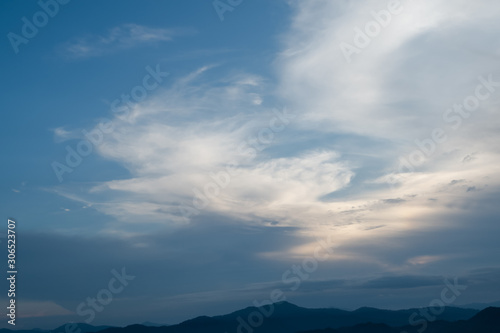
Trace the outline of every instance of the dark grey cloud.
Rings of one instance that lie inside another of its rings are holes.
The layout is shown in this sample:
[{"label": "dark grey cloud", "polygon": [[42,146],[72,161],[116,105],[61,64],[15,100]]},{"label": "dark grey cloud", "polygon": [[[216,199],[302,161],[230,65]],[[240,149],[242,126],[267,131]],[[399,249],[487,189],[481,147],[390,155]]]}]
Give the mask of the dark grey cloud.
[{"label": "dark grey cloud", "polygon": [[362,288],[381,289],[398,289],[415,288],[427,286],[435,286],[443,284],[443,277],[433,276],[388,276],[371,280],[362,284],[360,287]]},{"label": "dark grey cloud", "polygon": [[406,200],[399,198],[396,198],[392,199],[386,199],[382,200],[383,203],[388,204],[397,204],[401,203],[406,202]]},{"label": "dark grey cloud", "polygon": [[[47,233],[24,232],[19,239],[19,257],[23,265],[19,279],[21,300],[50,300],[73,312],[77,305],[107,286],[113,269],[126,268],[127,273],[137,277],[97,318],[94,324],[128,324],[145,319],[172,323],[202,314],[213,315],[229,312],[269,298],[271,290],[278,288],[283,289],[288,300],[304,306],[332,306],[344,308],[355,308],[363,305],[394,308],[408,306],[427,305],[444,286],[444,276],[457,276],[469,285],[468,294],[464,294],[463,303],[481,301],[483,296],[500,298],[500,293],[493,288],[500,277],[500,269],[491,264],[495,261],[477,250],[484,244],[492,249],[497,243],[496,237],[483,238],[482,225],[496,222],[495,218],[480,217],[476,234],[459,230],[425,233],[417,237],[413,234],[399,240],[406,246],[397,251],[374,244],[353,244],[335,249],[340,253],[356,253],[369,254],[375,259],[372,264],[348,260],[319,263],[317,270],[294,291],[281,280],[283,273],[293,265],[300,264],[300,259],[279,260],[265,259],[260,253],[277,252],[311,241],[298,235],[298,228],[251,226],[217,216],[198,217],[189,227],[121,239],[107,236],[93,237]],[[428,254],[442,255],[445,260],[422,267],[407,268],[420,274],[390,275],[377,264],[376,260],[383,260],[391,265],[406,265],[409,258]],[[69,320],[82,321],[81,316],[34,318],[25,321],[26,325],[34,322],[49,328]],[[478,264],[488,268],[466,272],[472,258],[483,257]],[[123,319],[122,312],[140,303],[140,309]],[[470,253],[471,257],[446,257],[464,251]],[[470,217],[462,216],[456,222],[458,226]],[[458,273],[455,267],[463,267]]]},{"label": "dark grey cloud", "polygon": [[[40,301],[52,301],[73,312],[79,304],[89,297],[95,297],[98,291],[107,287],[113,269],[120,271],[124,266],[126,273],[136,277],[96,321],[102,323],[130,323],[141,320],[150,313],[160,319],[160,312],[167,309],[156,309],[160,300],[181,295],[211,292],[217,290],[243,289],[251,283],[273,280],[282,273],[283,267],[276,267],[272,262],[261,259],[259,253],[280,251],[305,241],[296,235],[296,228],[251,226],[219,217],[204,215],[186,227],[175,230],[168,230],[127,238],[112,237],[103,235],[91,237],[53,233],[24,232],[19,237],[18,259],[22,264],[18,280],[20,288],[18,294],[19,300]],[[119,311],[130,307],[132,299],[145,303],[137,317],[120,318]],[[163,315],[170,321],[181,315],[184,319],[188,312],[173,311],[171,315]],[[54,324],[60,324],[60,318],[52,318]],[[214,294],[212,298],[217,299],[218,294]]]}]

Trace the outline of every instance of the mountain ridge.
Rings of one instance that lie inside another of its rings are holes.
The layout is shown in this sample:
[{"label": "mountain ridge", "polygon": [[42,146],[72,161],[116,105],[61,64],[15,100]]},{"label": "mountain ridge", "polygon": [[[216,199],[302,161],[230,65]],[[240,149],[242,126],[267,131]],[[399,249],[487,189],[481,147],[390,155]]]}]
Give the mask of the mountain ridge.
[{"label": "mountain ridge", "polygon": [[[432,308],[418,308],[399,310],[391,310],[363,307],[351,311],[334,308],[307,308],[284,302],[270,303],[259,307],[251,306],[224,315],[210,316],[200,316],[187,320],[175,325],[161,325],[150,326],[138,324],[129,325],[125,327],[95,326],[84,324],[77,324],[82,333],[225,333],[277,333],[295,333],[299,332],[318,333],[356,333],[360,332],[381,333],[389,333],[405,331],[409,333],[417,332],[420,325],[424,325],[421,319],[424,314],[435,313]],[[500,308],[490,307],[481,311],[473,309],[465,309],[457,307],[444,307],[439,315],[435,315],[435,319],[430,322],[425,322],[426,328],[426,333],[462,333],[459,329],[470,329],[462,332],[473,332],[475,328],[480,328],[477,332],[491,332],[500,333]],[[40,333],[40,330],[25,330],[21,331],[5,329],[0,329],[0,333]],[[53,330],[44,331],[44,333],[65,333],[65,324]],[[414,326],[409,325],[411,316],[417,316],[417,320],[413,319]],[[79,332],[75,328],[71,332]]]}]

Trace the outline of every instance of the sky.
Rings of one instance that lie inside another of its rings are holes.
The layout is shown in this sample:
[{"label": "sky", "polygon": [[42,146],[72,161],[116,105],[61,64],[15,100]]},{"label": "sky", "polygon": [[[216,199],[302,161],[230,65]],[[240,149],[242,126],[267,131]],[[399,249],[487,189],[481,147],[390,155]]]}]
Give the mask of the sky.
[{"label": "sky", "polygon": [[354,309],[365,306],[393,309],[430,305],[451,284],[460,290],[449,305],[500,301],[499,231],[500,89],[498,1],[403,0],[399,1],[257,0],[88,1],[42,0],[38,2],[1,2],[1,86],[2,148],[0,208],[5,230],[0,230],[2,247],[6,246],[7,218],[16,219],[18,328],[53,328],[67,322],[85,322],[95,325],[125,325],[147,321],[172,324],[200,315],[219,315],[271,300],[274,289],[284,292],[281,298],[301,306]]}]

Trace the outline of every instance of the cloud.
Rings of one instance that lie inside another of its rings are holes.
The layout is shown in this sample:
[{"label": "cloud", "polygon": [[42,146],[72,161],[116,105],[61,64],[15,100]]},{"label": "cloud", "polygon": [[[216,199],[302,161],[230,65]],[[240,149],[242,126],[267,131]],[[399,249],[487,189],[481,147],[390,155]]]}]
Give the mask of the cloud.
[{"label": "cloud", "polygon": [[136,24],[124,24],[110,29],[105,35],[91,35],[75,39],[64,44],[61,49],[65,56],[76,59],[81,58],[85,58],[101,56],[119,50],[129,49],[143,45],[164,42],[171,42],[175,36],[186,34],[192,34],[194,31],[187,29],[169,29],[148,27]]},{"label": "cloud", "polygon": [[[442,118],[445,111],[475,92],[479,76],[499,78],[494,60],[487,56],[495,46],[496,34],[500,27],[490,8],[482,4],[466,7],[466,1],[450,3],[445,1],[404,3],[404,10],[348,64],[339,46],[343,41],[352,42],[355,27],[362,27],[371,20],[370,11],[385,10],[386,1],[348,3],[344,2],[317,1],[312,2],[292,2],[294,13],[290,30],[284,35],[285,49],[277,56],[278,79],[276,83],[251,73],[225,74],[222,68],[206,65],[132,107],[128,120],[117,119],[115,129],[97,149],[99,155],[129,169],[130,177],[77,186],[85,190],[76,195],[74,187],[59,188],[58,193],[87,204],[131,228],[136,223],[176,226],[190,222],[195,215],[185,216],[185,211],[229,217],[251,224],[308,227],[308,235],[336,234],[339,245],[373,241],[374,237],[390,238],[434,230],[438,219],[440,228],[452,228],[456,211],[474,215],[478,200],[495,194],[500,184],[496,170],[500,160],[497,104],[500,100],[500,90],[488,99],[455,130]],[[294,116],[282,131],[271,133],[267,144],[259,143],[259,135],[277,115],[269,101],[276,101],[275,91]],[[397,172],[399,161],[421,151],[433,151],[411,172]],[[309,254],[309,246],[298,247],[266,254],[267,258],[303,257]],[[434,128],[443,128],[448,139],[442,143],[429,143]],[[365,260],[360,252],[339,254],[334,260]],[[123,33],[102,39],[114,44]],[[407,266],[408,259],[421,255],[413,253],[401,261]],[[475,38],[481,30],[482,44],[478,45]],[[475,156],[463,164],[464,156]],[[476,48],[477,52],[456,52]],[[381,266],[388,259],[379,257]]]},{"label": "cloud", "polygon": [[[256,299],[260,301],[267,299],[274,288],[285,290],[288,300],[301,304],[316,294],[315,302],[336,307],[371,305],[391,307],[400,302],[407,307],[416,304],[426,305],[438,296],[444,285],[444,276],[458,276],[460,282],[469,286],[461,301],[468,302],[476,289],[488,293],[491,300],[500,297],[498,288],[493,288],[498,282],[499,268],[495,266],[478,266],[470,272],[460,264],[458,273],[446,266],[444,274],[432,271],[413,273],[389,273],[383,268],[354,261],[320,262],[316,271],[294,292],[290,289],[294,284],[282,282],[282,274],[294,265],[300,265],[301,260],[287,258],[283,261],[263,260],[259,253],[280,251],[308,241],[297,234],[298,228],[280,228],[261,226],[250,226],[214,215],[195,219],[193,225],[174,230],[160,229],[153,234],[140,227],[135,234],[102,233],[90,236],[25,231],[23,291],[31,297],[22,302],[31,304],[29,316],[50,316],[65,315],[57,323],[83,320],[75,312],[78,305],[108,285],[112,269],[126,268],[126,273],[137,276],[122,293],[115,295],[104,316],[97,316],[94,324],[129,324],[144,317],[159,319],[169,323],[202,314],[220,314],[248,306]],[[138,298],[144,304],[126,319],[122,313],[136,304]],[[441,235],[429,240],[429,245],[424,247],[430,251]],[[53,260],[40,262],[39,258],[49,255]],[[375,247],[369,251],[360,251],[365,254],[382,250]],[[380,301],[380,293],[387,295]],[[411,244],[411,238],[403,240]],[[387,294],[388,288],[395,292]],[[51,276],[44,279],[39,276]],[[495,235],[490,240],[495,241]]]},{"label": "cloud", "polygon": [[44,317],[68,315],[72,315],[74,313],[70,311],[51,301],[35,301],[23,300],[22,309],[23,307],[23,312],[18,316],[21,318]]},{"label": "cloud", "polygon": [[[457,129],[446,118],[454,105],[466,103],[486,77],[500,83],[500,73],[497,68],[495,35],[500,31],[500,25],[490,10],[499,6],[492,0],[473,6],[464,1],[453,2],[439,1],[402,1],[402,13],[393,16],[390,23],[362,49],[347,61],[340,46],[345,42],[354,45],[356,28],[365,29],[365,25],[374,19],[371,13],[387,10],[387,1],[332,2],[328,1],[303,2],[291,1],[295,13],[292,19],[291,29],[284,39],[285,47],[276,62],[280,72],[279,94],[292,109],[301,110],[301,121],[297,124],[298,130],[311,131],[324,139],[340,135],[350,138],[348,144],[335,146],[343,161],[354,168],[356,175],[348,186],[329,198],[335,208],[328,220],[352,224],[349,228],[362,239],[360,229],[378,234],[374,226],[385,224],[384,232],[404,233],[428,230],[433,227],[426,222],[440,215],[443,225],[453,225],[451,207],[474,214],[467,202],[479,189],[490,191],[486,198],[497,192],[500,184],[496,166],[500,161],[500,152],[495,142],[500,139],[500,128],[497,121],[499,111],[500,91],[498,84],[486,100],[481,101],[478,108],[463,117]],[[447,139],[440,144],[430,139],[435,128],[443,129]],[[418,155],[424,157],[413,165],[411,171],[401,165],[401,159],[409,160]],[[463,185],[457,182],[462,179],[468,180]]]},{"label": "cloud", "polygon": [[[474,5],[463,0],[404,3],[405,10],[392,20],[389,26],[348,63],[339,46],[343,42],[352,43],[356,27],[363,27],[372,19],[370,12],[386,9],[387,1],[336,2],[321,0],[315,2],[291,1],[294,11],[290,30],[284,36],[284,48],[275,61],[278,71],[277,83],[252,73],[226,74],[223,68],[205,65],[132,107],[128,119],[116,119],[115,129],[96,150],[101,157],[128,169],[130,176],[83,184],[67,184],[54,190],[61,195],[88,205],[111,218],[101,232],[134,241],[134,249],[144,249],[148,235],[162,228],[174,233],[180,230],[196,233],[202,223],[210,227],[220,220],[226,221],[225,227],[262,228],[270,233],[281,233],[295,242],[272,247],[261,233],[253,240],[267,248],[240,253],[241,246],[235,243],[234,265],[247,274],[251,267],[243,268],[237,264],[249,258],[263,265],[299,262],[313,253],[317,240],[332,235],[336,251],[316,274],[318,280],[362,276],[367,290],[395,285],[401,288],[434,287],[439,293],[436,278],[439,274],[463,274],[462,270],[495,265],[497,258],[492,255],[497,247],[499,178],[497,170],[500,163],[498,109],[500,90],[494,92],[470,115],[458,118],[461,122],[458,128],[444,118],[448,111],[474,94],[481,77],[500,81],[496,53],[500,23],[494,14],[497,2],[486,1]],[[284,108],[275,109],[277,100],[284,103],[292,116],[280,131],[269,131],[271,123]],[[411,170],[401,168],[401,159],[411,160],[424,155]],[[437,128],[444,130],[447,139],[442,142],[431,141]],[[230,238],[214,233],[212,247]],[[187,218],[182,213],[182,207],[199,211]],[[177,243],[168,253],[189,250]],[[267,281],[277,281],[283,271],[271,271],[277,275]],[[197,296],[185,290],[191,299]],[[194,267],[184,262],[181,267]]]},{"label": "cloud", "polygon": [[[494,106],[500,97],[498,91],[484,103],[474,116],[463,120],[458,139],[443,118],[443,113],[455,103],[461,103],[468,95],[473,94],[480,75],[486,76],[493,73],[500,82],[500,74],[495,68],[495,59],[489,56],[495,48],[494,37],[500,26],[491,13],[491,6],[498,7],[496,3],[489,1],[476,6],[466,6],[464,1],[451,3],[443,1],[431,2],[403,2],[403,13],[393,17],[391,23],[359,53],[355,54],[351,63],[347,63],[340,48],[341,43],[345,41],[352,44],[356,27],[363,29],[366,23],[373,20],[369,11],[385,10],[388,2],[382,1],[337,2],[317,1],[313,3],[294,2],[296,12],[286,47],[279,60],[282,77],[280,89],[281,95],[295,108],[305,112],[302,126],[329,132],[341,132],[361,135],[372,139],[385,140],[397,155],[406,155],[418,148],[413,141],[428,138],[435,127],[444,127],[449,137],[448,143],[437,148],[452,150],[453,146],[464,147],[464,142],[473,142],[484,149],[477,136],[479,127],[496,137],[498,127],[490,121],[498,111]],[[482,44],[476,42],[476,35],[481,35]]]},{"label": "cloud", "polygon": [[52,131],[54,135],[54,141],[57,143],[61,143],[69,140],[76,139],[81,137],[81,134],[74,130],[68,130],[63,127],[59,127],[52,129]]},{"label": "cloud", "polygon": [[384,277],[368,281],[362,285],[362,288],[389,289],[398,289],[415,288],[427,286],[436,286],[443,285],[443,277],[425,276],[398,276],[396,277]]},{"label": "cloud", "polygon": [[432,256],[426,255],[424,256],[419,256],[412,258],[409,259],[408,262],[413,265],[421,265],[428,264],[442,259],[444,259],[438,256]]},{"label": "cloud", "polygon": [[[290,31],[284,35],[285,48],[276,60],[279,76],[275,86],[265,78],[249,73],[219,75],[223,70],[210,66],[204,66],[132,108],[128,121],[118,121],[115,130],[98,149],[99,154],[124,166],[130,171],[131,177],[89,185],[80,198],[84,202],[95,203],[93,207],[124,222],[137,221],[140,215],[147,221],[176,224],[186,223],[179,207],[193,208],[207,187],[218,193],[209,198],[206,211],[262,224],[324,226],[314,232],[323,233],[327,225],[350,226],[352,235],[384,229],[405,233],[415,225],[411,220],[442,214],[453,203],[464,202],[479,189],[494,192],[500,181],[496,171],[500,156],[496,143],[498,110],[495,106],[500,99],[500,94],[493,94],[474,115],[464,120],[459,135],[443,119],[443,112],[475,91],[479,74],[487,77],[495,67],[495,61],[485,56],[494,47],[495,29],[500,27],[489,8],[481,4],[470,8],[465,16],[464,6],[446,2],[404,3],[404,10],[348,65],[339,46],[344,41],[352,42],[355,28],[371,21],[370,11],[385,10],[386,2],[333,3],[328,1],[309,3],[293,1],[294,14]],[[246,146],[258,145],[259,132],[267,127],[275,115],[268,101],[275,100],[275,90],[294,115],[294,119],[253,157],[242,154]],[[397,173],[399,160],[423,149],[434,150],[413,172]],[[149,38],[130,37],[141,33],[122,33],[129,28],[117,30],[102,40],[110,44],[123,40],[163,40],[166,34],[143,33]],[[229,184],[219,191],[210,186],[232,163],[236,164]],[[443,127],[449,139],[442,144],[428,143],[435,127]],[[475,36],[484,26],[490,29],[480,37],[487,43],[476,46]],[[463,49],[466,45],[481,47],[479,52],[464,52],[457,56],[456,49]],[[446,186],[458,179],[467,179],[467,188]],[[463,165],[463,157],[474,154],[474,159]],[[206,79],[216,69],[220,79]],[[479,131],[489,133],[487,141],[478,136]],[[434,199],[431,210],[428,198]],[[424,55],[423,49],[433,51]]]},{"label": "cloud", "polygon": [[384,203],[389,204],[397,204],[405,202],[406,200],[399,198],[395,198],[397,199],[386,199],[382,200]]},{"label": "cloud", "polygon": [[[211,67],[206,66],[178,80],[171,87],[159,92],[148,100],[133,107],[127,119],[115,118],[113,131],[97,149],[101,156],[126,166],[132,176],[127,179],[115,180],[89,185],[87,192],[76,197],[83,203],[92,203],[94,208],[125,222],[144,221],[177,224],[185,223],[186,217],[182,213],[181,207],[199,210],[198,203],[205,200],[206,206],[201,210],[250,221],[283,225],[296,225],[308,221],[312,223],[311,216],[324,216],[329,205],[321,198],[348,185],[354,173],[349,165],[341,161],[341,156],[333,150],[311,148],[285,156],[275,156],[272,150],[288,144],[284,140],[288,132],[293,131],[295,116],[292,111],[280,110],[264,105],[266,82],[259,76],[248,74],[229,75],[215,82],[203,78]],[[74,199],[75,195],[61,187],[57,192]]]}]

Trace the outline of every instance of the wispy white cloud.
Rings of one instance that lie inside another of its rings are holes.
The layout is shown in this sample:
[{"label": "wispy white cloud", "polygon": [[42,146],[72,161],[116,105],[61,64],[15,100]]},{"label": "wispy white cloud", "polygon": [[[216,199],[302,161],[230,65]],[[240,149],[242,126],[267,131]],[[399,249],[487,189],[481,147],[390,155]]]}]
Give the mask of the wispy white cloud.
[{"label": "wispy white cloud", "polygon": [[54,136],[54,140],[57,144],[58,143],[64,142],[72,139],[76,139],[81,137],[81,134],[74,130],[67,130],[66,128],[62,127],[58,127],[53,129],[52,130]]},{"label": "wispy white cloud", "polygon": [[[329,131],[339,131],[389,139],[405,140],[418,138],[442,123],[443,112],[454,103],[460,102],[474,90],[478,76],[493,73],[495,60],[489,56],[495,48],[494,33],[499,26],[491,12],[491,7],[486,5],[468,6],[462,1],[451,3],[442,1],[432,2],[402,1],[404,10],[399,16],[394,16],[390,24],[358,54],[354,54],[350,64],[346,62],[340,46],[343,41],[353,44],[356,26],[363,30],[366,23],[374,20],[369,11],[386,10],[387,1],[332,2],[319,1],[315,2],[296,2],[296,15],[293,22],[293,31],[288,35],[287,46],[279,63],[282,70],[281,95],[300,109],[306,110],[310,126],[322,125],[321,129]],[[478,45],[475,37],[484,29],[490,32],[481,34],[482,44]],[[498,6],[488,1],[493,7]]]},{"label": "wispy white cloud", "polygon": [[109,30],[106,34],[100,35],[92,35],[78,38],[62,45],[61,49],[65,57],[74,58],[84,58],[100,56],[106,54],[119,50],[128,49],[147,44],[172,41],[175,36],[194,33],[193,29],[181,29],[177,28],[173,29],[156,28],[148,27],[136,24],[123,24]]},{"label": "wispy white cloud", "polygon": [[[234,164],[228,185],[220,189],[220,194],[208,198],[209,203],[203,213],[215,213],[247,220],[273,221],[282,225],[295,225],[311,218],[309,214],[324,215],[328,205],[321,201],[321,197],[347,186],[353,176],[350,166],[341,161],[341,156],[333,150],[313,148],[287,157],[277,157],[267,153],[268,148],[249,157],[249,149],[261,130],[273,124],[281,128],[264,147],[269,148],[286,144],[279,136],[293,130],[294,123],[277,123],[276,110],[263,105],[266,98],[266,82],[259,76],[246,74],[230,75],[216,82],[204,82],[203,75],[211,67],[204,67],[175,82],[171,88],[161,91],[147,101],[136,105],[127,118],[115,122],[115,129],[104,144],[98,147],[98,153],[127,167],[133,176],[129,179],[114,180],[90,186],[87,195],[81,193],[76,200],[83,202],[92,202],[94,208],[127,222],[149,221],[178,224],[186,222],[180,207],[194,207],[193,201],[200,200],[195,189],[203,192],[208,183],[212,183],[214,175],[224,174],[228,164]],[[64,196],[74,199],[74,193],[66,190],[57,190]]]}]

